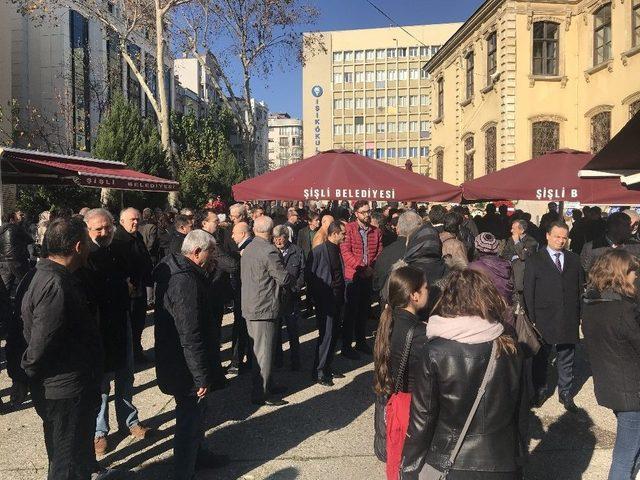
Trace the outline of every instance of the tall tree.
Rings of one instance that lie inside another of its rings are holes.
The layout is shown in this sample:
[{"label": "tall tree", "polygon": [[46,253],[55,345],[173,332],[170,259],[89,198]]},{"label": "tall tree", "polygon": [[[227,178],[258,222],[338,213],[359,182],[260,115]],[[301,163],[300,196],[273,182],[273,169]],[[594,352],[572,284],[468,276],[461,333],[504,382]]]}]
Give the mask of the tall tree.
[{"label": "tall tree", "polygon": [[[321,34],[301,35],[300,29],[314,23],[319,14],[318,10],[303,0],[193,0],[179,8],[182,22],[176,25],[179,34],[176,38],[182,48],[195,56],[214,80],[214,88],[224,104],[233,116],[242,140],[244,160],[254,174],[256,143],[256,116],[252,102],[252,80],[256,77],[268,78],[273,69],[295,62],[304,62],[304,55],[312,55],[325,48]],[[213,60],[213,68],[206,61],[206,52],[210,52]],[[240,71],[241,79],[234,78],[233,71]]]}]

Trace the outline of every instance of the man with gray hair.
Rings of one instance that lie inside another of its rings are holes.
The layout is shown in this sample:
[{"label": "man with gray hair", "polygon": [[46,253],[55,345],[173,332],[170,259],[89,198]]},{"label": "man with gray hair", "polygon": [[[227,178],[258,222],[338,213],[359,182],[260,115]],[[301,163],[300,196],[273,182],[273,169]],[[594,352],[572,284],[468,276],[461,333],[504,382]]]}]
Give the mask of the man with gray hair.
[{"label": "man with gray hair", "polygon": [[501,257],[511,262],[514,279],[514,288],[515,294],[514,303],[517,309],[524,308],[524,299],[523,297],[525,261],[538,250],[538,243],[535,238],[527,233],[528,223],[525,219],[517,218],[512,220],[511,225],[511,237],[507,239],[505,246],[502,252]]},{"label": "man with gray hair", "polygon": [[407,241],[408,237],[422,225],[422,218],[413,210],[407,210],[398,217],[397,230],[398,238],[392,243],[385,247],[378,258],[374,267],[373,290],[379,292],[382,290],[392,270],[392,265],[405,256]]},{"label": "man with gray hair", "polygon": [[113,239],[113,249],[127,261],[127,277],[130,302],[129,312],[132,331],[134,355],[134,361],[142,363],[148,362],[144,355],[141,340],[146,320],[147,298],[146,286],[152,286],[151,273],[153,266],[152,261],[141,234],[138,230],[140,219],[140,212],[134,208],[126,208],[120,212],[120,222],[116,229]]},{"label": "man with gray hair", "polygon": [[253,230],[256,238],[243,250],[241,261],[241,300],[242,314],[246,320],[249,335],[253,340],[254,359],[252,364],[253,382],[251,400],[254,405],[282,406],[288,402],[270,396],[285,393],[285,388],[274,385],[271,378],[277,337],[278,317],[280,313],[280,290],[291,285],[292,279],[285,269],[279,251],[271,242],[271,235],[273,228],[273,220],[266,215],[255,219]]},{"label": "man with gray hair", "polygon": [[115,381],[115,394],[116,418],[120,432],[130,432],[135,438],[145,438],[149,429],[140,424],[137,408],[132,404],[134,376],[133,349],[131,327],[128,316],[129,308],[129,289],[127,283],[127,261],[111,246],[115,231],[114,219],[110,212],[100,207],[86,212],[84,218],[91,241],[87,265],[79,271],[89,298],[97,307],[100,331],[104,353],[104,374],[101,384],[101,404],[96,421],[94,445],[96,456],[103,456],[108,450],[107,438],[110,431],[108,403],[111,379]]},{"label": "man with gray hair", "polygon": [[208,275],[214,265],[211,261],[215,254],[215,241],[210,234],[202,230],[195,230],[187,234],[181,246],[181,253],[168,254],[154,270],[153,275],[156,285],[157,302],[155,316],[155,335],[156,371],[159,388],[163,393],[174,396],[176,405],[176,423],[174,439],[174,478],[178,480],[191,480],[197,468],[213,468],[221,466],[229,460],[226,456],[216,455],[204,448],[204,421],[207,403],[205,398],[213,382],[213,369],[216,359],[214,340],[213,308]]},{"label": "man with gray hair", "polygon": [[248,222],[247,208],[245,204],[240,203],[236,203],[231,206],[229,210],[229,216],[232,221],[234,225],[241,222]]}]

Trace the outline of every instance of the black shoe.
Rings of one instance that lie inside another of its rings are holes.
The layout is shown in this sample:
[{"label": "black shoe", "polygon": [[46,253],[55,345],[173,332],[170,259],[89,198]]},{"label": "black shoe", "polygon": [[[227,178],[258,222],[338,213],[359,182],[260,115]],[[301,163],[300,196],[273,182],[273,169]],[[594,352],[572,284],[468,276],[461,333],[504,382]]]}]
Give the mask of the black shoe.
[{"label": "black shoe", "polygon": [[340,379],[345,378],[345,375],[341,373],[335,372],[331,372],[331,374],[330,374],[333,379]]},{"label": "black shoe", "polygon": [[138,352],[134,354],[134,361],[136,364],[145,365],[149,363],[150,363],[150,359],[143,353],[142,352]]},{"label": "black shoe", "polygon": [[273,394],[274,395],[280,395],[285,393],[288,389],[289,388],[283,385],[275,385],[269,389],[269,393]]},{"label": "black shoe", "polygon": [[326,387],[332,387],[335,385],[331,377],[325,376],[321,377],[317,380],[317,382],[318,384]]},{"label": "black shoe", "polygon": [[352,348],[343,348],[342,353],[343,356],[349,359],[354,360],[358,360],[360,359],[360,355]]},{"label": "black shoe", "polygon": [[569,395],[560,395],[559,398],[560,403],[563,405],[566,410],[572,413],[576,413],[580,410],[576,405],[573,400],[573,398]]},{"label": "black shoe", "polygon": [[215,454],[208,450],[200,450],[197,455],[196,462],[196,470],[201,469],[211,469],[220,468],[227,465],[230,461],[228,455],[219,454]]},{"label": "black shoe", "polygon": [[364,343],[356,343],[355,350],[356,350],[363,353],[367,355],[372,355],[373,352],[371,348],[368,344]]},{"label": "black shoe", "polygon": [[261,400],[253,400],[250,402],[254,405],[263,406],[283,406],[288,404],[289,402],[286,401],[282,399],[265,399]]},{"label": "black shoe", "polygon": [[227,369],[226,373],[230,375],[239,375],[240,371],[240,370],[238,367],[234,366],[229,366]]},{"label": "black shoe", "polygon": [[532,408],[541,408],[545,402],[547,398],[546,389],[539,389],[536,393],[531,401],[531,404]]}]

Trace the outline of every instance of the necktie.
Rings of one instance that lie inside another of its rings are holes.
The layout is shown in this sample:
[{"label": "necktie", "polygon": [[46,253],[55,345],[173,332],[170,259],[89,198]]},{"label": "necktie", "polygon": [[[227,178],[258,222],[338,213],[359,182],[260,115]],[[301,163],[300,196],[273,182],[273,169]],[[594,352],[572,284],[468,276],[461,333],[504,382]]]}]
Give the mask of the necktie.
[{"label": "necktie", "polygon": [[560,257],[561,253],[556,253],[554,254],[555,258],[555,262],[556,266],[561,273],[562,271],[562,265],[560,261]]}]

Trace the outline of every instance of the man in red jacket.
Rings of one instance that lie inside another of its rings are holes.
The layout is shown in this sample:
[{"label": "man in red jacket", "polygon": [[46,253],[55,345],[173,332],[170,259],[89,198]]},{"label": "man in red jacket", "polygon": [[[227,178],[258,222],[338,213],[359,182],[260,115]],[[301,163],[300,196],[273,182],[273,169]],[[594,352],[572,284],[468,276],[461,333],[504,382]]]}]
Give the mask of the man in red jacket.
[{"label": "man in red jacket", "polygon": [[[372,349],[366,342],[366,324],[371,309],[373,266],[382,249],[382,238],[380,230],[370,224],[370,218],[371,210],[368,202],[364,200],[359,200],[354,205],[356,221],[347,224],[345,241],[340,245],[344,265],[345,287],[345,316],[343,324],[343,338],[342,353],[345,357],[353,359],[360,358],[356,350],[368,354],[372,354]],[[355,336],[356,344],[354,351],[352,344]]]}]

